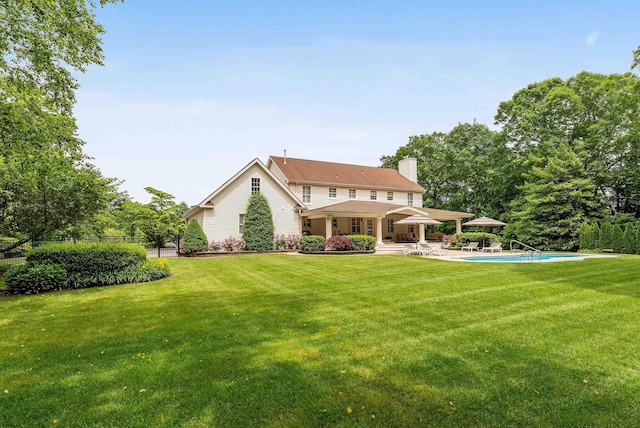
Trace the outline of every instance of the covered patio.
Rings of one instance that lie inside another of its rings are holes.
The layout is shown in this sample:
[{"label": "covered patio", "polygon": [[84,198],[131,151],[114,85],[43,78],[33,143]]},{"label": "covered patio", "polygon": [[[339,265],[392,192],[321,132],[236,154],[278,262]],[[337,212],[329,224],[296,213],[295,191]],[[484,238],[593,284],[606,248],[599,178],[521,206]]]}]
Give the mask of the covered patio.
[{"label": "covered patio", "polygon": [[463,219],[475,216],[469,213],[408,206],[372,201],[347,201],[316,209],[303,211],[299,214],[303,218],[302,229],[303,234],[323,235],[327,238],[337,235],[362,234],[376,237],[377,245],[399,242],[425,242],[425,229],[421,226],[408,224],[396,225],[396,222],[409,216],[416,215],[424,216],[441,221],[456,221],[456,232],[461,232]]}]

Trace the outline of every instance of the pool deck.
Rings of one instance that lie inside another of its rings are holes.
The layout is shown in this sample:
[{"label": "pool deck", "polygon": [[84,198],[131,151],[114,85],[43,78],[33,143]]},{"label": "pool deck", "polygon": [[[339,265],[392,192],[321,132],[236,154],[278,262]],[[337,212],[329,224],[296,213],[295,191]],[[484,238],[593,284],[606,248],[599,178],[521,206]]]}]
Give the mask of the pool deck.
[{"label": "pool deck", "polygon": [[[516,255],[523,254],[523,251],[514,251],[504,250],[500,252],[480,251],[470,251],[455,249],[448,249],[448,254],[440,255],[432,255],[424,256],[425,258],[461,262],[470,262],[464,259],[469,257],[478,258],[485,258],[501,256]],[[542,254],[562,254],[571,255],[575,257],[569,257],[544,260],[534,260],[534,262],[551,263],[555,262],[580,261],[586,258],[607,258],[616,257],[615,255],[607,254],[585,254],[554,251],[549,251]],[[375,254],[397,254],[402,255],[405,244],[391,244],[377,249]],[[503,263],[520,263],[526,261],[513,260],[497,261],[493,260],[490,262]],[[430,246],[437,250],[442,246],[438,243],[429,243]],[[418,257],[424,257],[418,255],[412,255]]]}]

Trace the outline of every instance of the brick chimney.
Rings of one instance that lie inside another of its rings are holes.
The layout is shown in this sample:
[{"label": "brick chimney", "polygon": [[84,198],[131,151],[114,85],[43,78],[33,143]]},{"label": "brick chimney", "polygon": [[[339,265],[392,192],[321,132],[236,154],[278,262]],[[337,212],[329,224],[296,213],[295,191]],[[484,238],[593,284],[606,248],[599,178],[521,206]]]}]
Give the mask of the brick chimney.
[{"label": "brick chimney", "polygon": [[399,173],[406,178],[411,181],[417,183],[417,158],[406,158],[401,160],[398,165]]}]

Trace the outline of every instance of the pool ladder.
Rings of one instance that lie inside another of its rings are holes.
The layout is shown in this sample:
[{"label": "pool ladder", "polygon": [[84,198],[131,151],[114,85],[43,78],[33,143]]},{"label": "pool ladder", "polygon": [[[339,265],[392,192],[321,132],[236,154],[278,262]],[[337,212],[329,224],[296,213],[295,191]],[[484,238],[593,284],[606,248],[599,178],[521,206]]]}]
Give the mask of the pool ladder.
[{"label": "pool ladder", "polygon": [[[526,259],[529,261],[533,261],[537,257],[540,262],[542,259],[542,254],[541,250],[535,248],[516,240],[510,240],[510,251],[514,251],[514,243],[519,245],[527,249],[526,251],[519,255],[520,259]],[[520,250],[517,247],[516,250]]]}]

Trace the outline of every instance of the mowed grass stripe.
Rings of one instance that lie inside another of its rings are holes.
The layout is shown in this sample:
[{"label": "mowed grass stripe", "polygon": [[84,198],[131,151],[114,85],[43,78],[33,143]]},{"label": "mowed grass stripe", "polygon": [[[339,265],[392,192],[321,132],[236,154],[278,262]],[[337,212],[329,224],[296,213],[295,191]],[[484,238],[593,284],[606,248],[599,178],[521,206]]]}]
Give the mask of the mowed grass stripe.
[{"label": "mowed grass stripe", "polygon": [[183,259],[171,261],[173,277],[157,282],[14,298],[0,299],[0,426],[48,425],[54,419],[62,426],[168,426],[621,426],[640,417],[638,365],[638,257],[536,265],[455,263],[399,256],[315,257],[280,255],[258,255],[209,259]]}]

